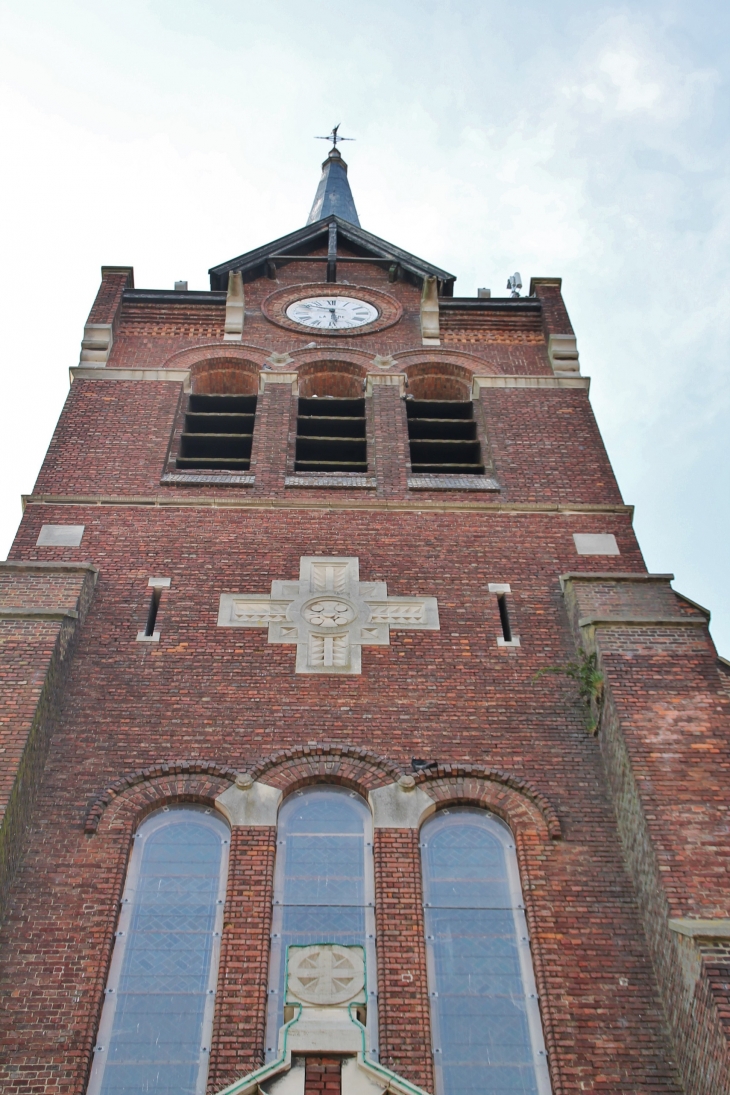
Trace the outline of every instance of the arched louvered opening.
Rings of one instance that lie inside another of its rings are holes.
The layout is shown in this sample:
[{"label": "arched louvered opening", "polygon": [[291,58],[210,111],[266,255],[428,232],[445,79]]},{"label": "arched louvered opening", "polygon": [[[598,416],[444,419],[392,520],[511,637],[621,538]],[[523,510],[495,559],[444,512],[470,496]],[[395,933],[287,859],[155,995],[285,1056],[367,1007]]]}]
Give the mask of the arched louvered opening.
[{"label": "arched louvered opening", "polygon": [[406,401],[406,406],[412,470],[414,474],[465,474],[484,475],[485,468],[471,399],[452,400],[410,399]]}]

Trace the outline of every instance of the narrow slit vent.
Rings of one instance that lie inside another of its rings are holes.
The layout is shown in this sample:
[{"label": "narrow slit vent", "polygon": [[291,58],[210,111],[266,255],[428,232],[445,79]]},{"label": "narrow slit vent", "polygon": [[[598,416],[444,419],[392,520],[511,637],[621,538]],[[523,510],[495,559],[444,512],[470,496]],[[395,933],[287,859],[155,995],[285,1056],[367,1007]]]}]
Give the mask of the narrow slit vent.
[{"label": "narrow slit vent", "polygon": [[233,395],[190,395],[188,403],[179,453],[176,464],[179,469],[212,469],[236,471],[249,471],[257,397]]},{"label": "narrow slit vent", "polygon": [[155,628],[162,592],[162,588],[153,588],[151,595],[146,626],[144,633],[144,637],[153,637],[155,632]]},{"label": "narrow slit vent", "polygon": [[296,472],[350,472],[361,473],[367,471],[367,452],[365,406],[365,399],[323,398],[299,398],[298,410],[295,465]]},{"label": "narrow slit vent", "polygon": [[412,471],[416,474],[465,474],[484,475],[484,466],[473,413],[473,405],[471,401],[408,400],[406,402]]},{"label": "narrow slit vent", "polygon": [[497,599],[503,638],[505,642],[510,643],[513,641],[511,627],[505,594],[499,594]]}]

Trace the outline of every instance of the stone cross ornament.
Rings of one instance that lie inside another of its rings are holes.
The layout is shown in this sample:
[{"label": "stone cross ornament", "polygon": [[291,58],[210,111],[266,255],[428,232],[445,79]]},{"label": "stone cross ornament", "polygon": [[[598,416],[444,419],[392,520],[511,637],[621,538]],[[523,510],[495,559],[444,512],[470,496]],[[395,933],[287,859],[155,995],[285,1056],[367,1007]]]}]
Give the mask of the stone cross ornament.
[{"label": "stone cross ornament", "polygon": [[365,972],[363,948],[359,946],[344,946],[336,944],[319,944],[304,946],[291,946],[288,950],[287,1004],[300,1003],[321,1007],[338,1006],[355,1001],[364,1002]]},{"label": "stone cross ornament", "polygon": [[300,558],[299,581],[272,581],[271,594],[221,594],[218,627],[268,627],[268,643],[289,643],[297,645],[296,672],[310,674],[361,674],[361,647],[365,645],[390,645],[390,628],[439,630],[437,599],[432,597],[388,597],[386,582],[360,582],[359,577],[359,561],[357,557],[305,556]]}]

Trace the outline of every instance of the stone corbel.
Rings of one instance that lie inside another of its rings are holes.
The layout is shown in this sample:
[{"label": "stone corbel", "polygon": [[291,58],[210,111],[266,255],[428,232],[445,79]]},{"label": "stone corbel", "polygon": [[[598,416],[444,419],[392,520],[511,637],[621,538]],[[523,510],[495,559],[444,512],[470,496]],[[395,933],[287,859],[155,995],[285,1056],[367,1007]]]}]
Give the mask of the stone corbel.
[{"label": "stone corbel", "polygon": [[80,366],[99,368],[105,367],[110,355],[113,343],[113,329],[111,323],[101,324],[87,323],[84,328],[84,334],[81,345]]},{"label": "stone corbel", "polygon": [[422,341],[423,346],[440,346],[439,306],[438,301],[438,279],[434,276],[426,276],[423,281],[420,314]]},{"label": "stone corbel", "polygon": [[239,774],[234,784],[217,796],[216,805],[226,817],[232,827],[242,826],[249,827],[275,827],[277,823],[278,810],[282,797],[282,791],[264,783],[255,780],[246,772]]},{"label": "stone corbel", "polygon": [[290,384],[292,392],[296,395],[298,384],[298,374],[295,372],[274,372],[266,370],[262,370],[259,374],[259,392],[262,393],[267,385],[274,384]]},{"label": "stone corbel", "polygon": [[576,337],[572,334],[550,334],[548,340],[548,357],[555,376],[564,377],[580,376],[580,363]]},{"label": "stone corbel", "polygon": [[383,373],[381,374],[368,374],[366,378],[365,394],[367,398],[373,395],[374,386],[398,386],[400,398],[405,398],[405,390],[407,382],[406,374],[402,373]]},{"label": "stone corbel", "polygon": [[367,797],[373,813],[373,823],[375,828],[418,828],[425,818],[436,809],[436,804],[424,789],[416,785],[412,775],[402,775],[398,781],[375,789]]},{"label": "stone corbel", "polygon": [[230,271],[229,276],[226,304],[224,332],[224,341],[241,341],[243,332],[245,311],[244,289],[241,271]]}]

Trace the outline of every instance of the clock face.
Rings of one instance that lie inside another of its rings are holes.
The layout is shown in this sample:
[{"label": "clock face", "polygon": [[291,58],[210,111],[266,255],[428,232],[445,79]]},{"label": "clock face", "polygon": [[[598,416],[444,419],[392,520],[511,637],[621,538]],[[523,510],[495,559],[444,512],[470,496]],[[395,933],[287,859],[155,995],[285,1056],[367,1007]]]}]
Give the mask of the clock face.
[{"label": "clock face", "polygon": [[305,327],[332,330],[343,330],[360,327],[373,322],[379,315],[378,310],[372,305],[359,299],[340,296],[320,296],[297,300],[286,309],[286,316],[291,320]]}]

